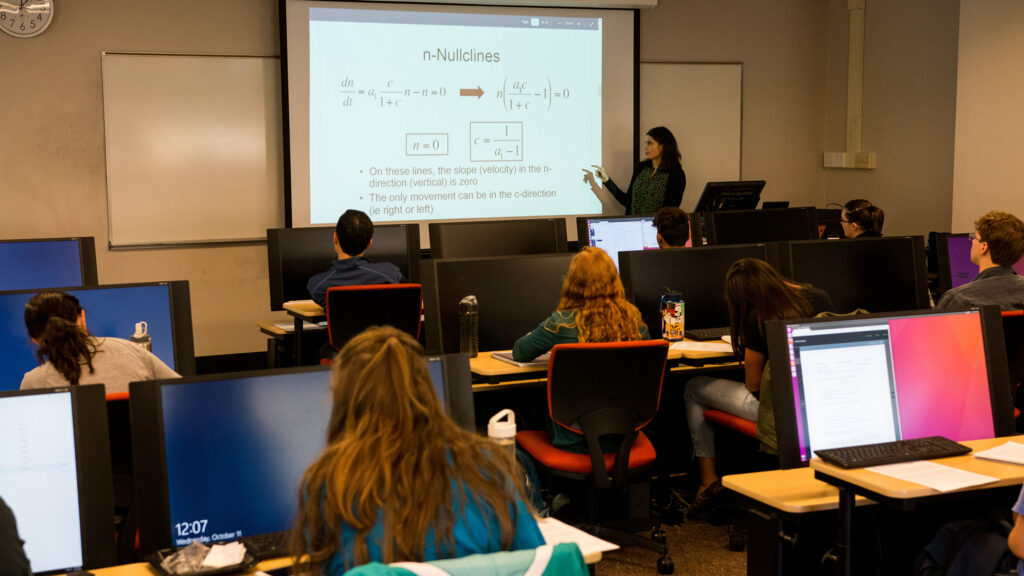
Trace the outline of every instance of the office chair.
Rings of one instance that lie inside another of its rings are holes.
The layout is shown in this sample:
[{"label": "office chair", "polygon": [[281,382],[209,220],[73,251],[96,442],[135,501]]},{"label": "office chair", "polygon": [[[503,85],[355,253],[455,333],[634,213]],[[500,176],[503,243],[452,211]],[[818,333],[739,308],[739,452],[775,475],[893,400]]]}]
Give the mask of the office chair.
[{"label": "office chair", "polygon": [[[659,523],[655,523],[650,539],[597,524],[597,491],[611,491],[620,498],[628,495],[631,486],[635,493],[629,497],[629,521],[645,517],[645,524],[649,527],[649,472],[657,454],[647,436],[641,431],[657,414],[669,343],[663,340],[629,342],[564,344],[553,347],[549,361],[547,385],[549,415],[553,425],[585,439],[589,453],[583,454],[566,451],[554,446],[545,431],[522,431],[515,436],[519,445],[536,460],[541,470],[560,477],[589,483],[588,522],[579,528],[622,545],[639,546],[659,553],[658,573],[669,574],[675,570]],[[615,447],[606,454],[602,449],[602,442]]]},{"label": "office chair", "polygon": [[422,306],[422,284],[395,284],[340,286],[328,288],[326,295],[326,311],[329,341],[332,348],[339,350],[352,338],[370,326],[381,325],[390,325],[406,332],[418,339],[421,326]]}]

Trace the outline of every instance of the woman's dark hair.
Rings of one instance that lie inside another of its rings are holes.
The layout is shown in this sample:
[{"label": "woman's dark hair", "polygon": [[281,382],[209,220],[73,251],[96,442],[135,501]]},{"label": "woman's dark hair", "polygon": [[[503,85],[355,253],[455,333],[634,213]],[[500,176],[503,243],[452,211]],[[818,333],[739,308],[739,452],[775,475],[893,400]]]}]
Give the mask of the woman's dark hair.
[{"label": "woman's dark hair", "polygon": [[667,170],[665,171],[679,169],[681,165],[681,157],[675,137],[670,130],[662,126],[651,128],[647,133],[652,139],[662,146],[662,151],[660,168]]},{"label": "woman's dark hair", "polygon": [[845,204],[843,210],[846,215],[847,222],[859,225],[865,235],[872,236],[881,236],[884,219],[884,211],[867,200],[861,199],[854,199]]},{"label": "woman's dark hair", "polygon": [[42,366],[47,360],[73,385],[78,385],[82,370],[83,363],[88,366],[90,374],[94,372],[92,360],[96,350],[87,331],[78,324],[78,319],[83,310],[75,296],[58,291],[44,291],[33,297],[26,305],[24,315],[26,327],[30,337],[38,343],[37,360]]},{"label": "woman's dark hair", "polygon": [[745,348],[748,335],[744,334],[746,319],[752,310],[756,315],[758,327],[763,340],[764,323],[769,320],[810,317],[814,312],[809,302],[799,293],[801,286],[786,279],[767,263],[761,260],[752,258],[744,258],[733,263],[726,275],[725,298],[729,310],[733,350],[739,356]]}]

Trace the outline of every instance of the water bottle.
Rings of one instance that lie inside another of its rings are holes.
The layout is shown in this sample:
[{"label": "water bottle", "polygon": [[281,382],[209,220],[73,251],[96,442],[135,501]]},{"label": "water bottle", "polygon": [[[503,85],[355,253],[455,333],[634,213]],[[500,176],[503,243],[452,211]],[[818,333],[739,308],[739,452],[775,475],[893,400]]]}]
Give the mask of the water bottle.
[{"label": "water bottle", "polygon": [[490,418],[487,429],[489,438],[493,440],[515,458],[515,444],[516,426],[514,412],[510,409],[503,409]]},{"label": "water bottle", "polygon": [[143,348],[148,351],[152,351],[151,337],[148,332],[148,325],[146,321],[141,321],[135,324],[135,331],[129,339],[133,343]]},{"label": "water bottle", "polygon": [[468,295],[460,300],[459,305],[460,341],[460,353],[468,354],[471,358],[478,356],[478,303],[475,295]]},{"label": "water bottle", "polygon": [[671,342],[682,341],[684,336],[685,316],[685,304],[680,292],[665,288],[662,294],[660,307],[662,316],[662,338]]}]

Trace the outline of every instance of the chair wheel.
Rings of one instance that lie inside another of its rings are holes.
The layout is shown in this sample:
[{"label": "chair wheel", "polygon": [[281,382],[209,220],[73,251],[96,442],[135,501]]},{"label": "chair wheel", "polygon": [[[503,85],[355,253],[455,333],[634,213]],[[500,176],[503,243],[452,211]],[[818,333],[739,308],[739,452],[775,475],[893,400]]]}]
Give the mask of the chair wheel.
[{"label": "chair wheel", "polygon": [[667,539],[665,531],[659,528],[656,528],[652,530],[650,537],[653,541],[663,544],[665,544]]},{"label": "chair wheel", "polygon": [[674,574],[674,563],[671,557],[666,555],[659,558],[657,562],[657,570],[659,574]]}]

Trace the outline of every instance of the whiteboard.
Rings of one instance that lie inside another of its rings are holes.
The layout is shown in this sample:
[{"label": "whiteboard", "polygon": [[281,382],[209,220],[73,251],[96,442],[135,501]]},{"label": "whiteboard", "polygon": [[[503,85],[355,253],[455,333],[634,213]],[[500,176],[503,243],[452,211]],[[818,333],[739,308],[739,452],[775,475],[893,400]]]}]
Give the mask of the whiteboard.
[{"label": "whiteboard", "polygon": [[218,243],[265,239],[266,229],[283,226],[283,168],[279,58],[270,57],[173,55],[103,53],[102,76],[106,159],[109,245],[113,248]]},{"label": "whiteboard", "polygon": [[741,174],[742,64],[692,63],[640,63],[640,131],[642,135],[655,126],[667,126],[677,139],[687,180],[682,207],[689,212],[695,207],[706,182],[740,180]]}]

